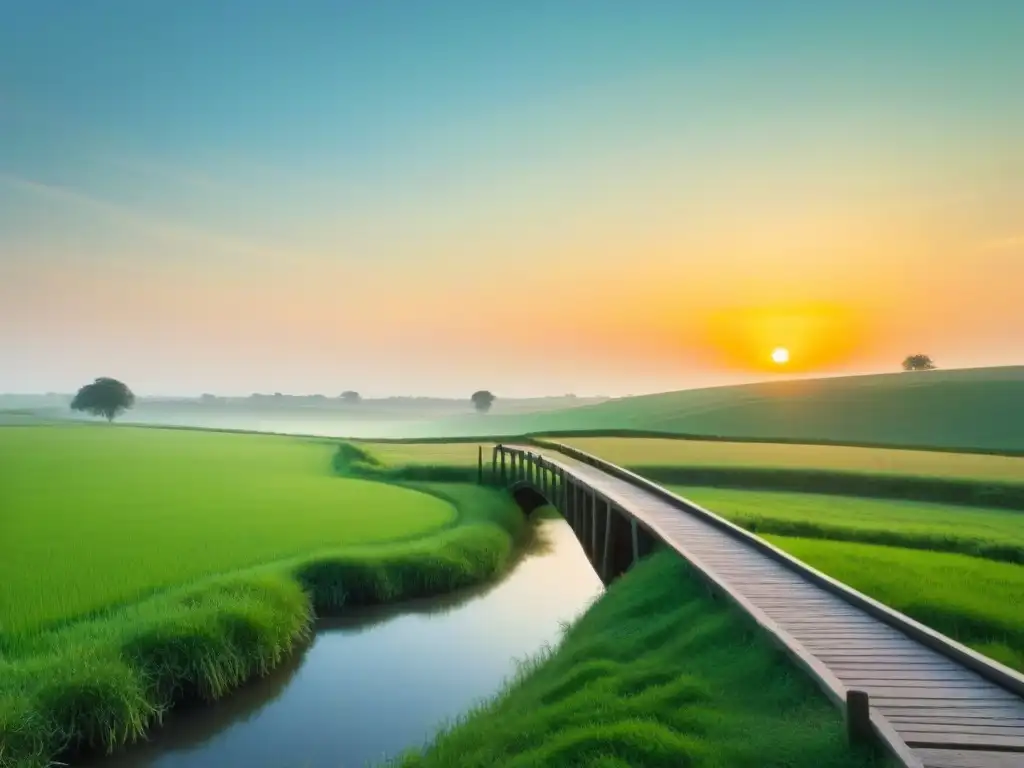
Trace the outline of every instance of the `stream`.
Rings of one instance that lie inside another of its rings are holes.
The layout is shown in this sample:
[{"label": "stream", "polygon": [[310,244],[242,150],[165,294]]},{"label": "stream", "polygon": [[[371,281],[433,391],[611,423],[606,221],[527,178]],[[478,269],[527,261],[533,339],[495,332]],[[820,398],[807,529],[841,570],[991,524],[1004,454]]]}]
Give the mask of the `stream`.
[{"label": "stream", "polygon": [[438,726],[467,712],[473,705],[493,696],[516,670],[516,662],[558,642],[562,623],[574,620],[602,591],[602,586],[568,525],[562,519],[539,522],[539,534],[547,543],[542,552],[527,555],[498,583],[443,598],[355,612],[344,618],[320,621],[313,641],[272,674],[253,682],[215,704],[174,711],[148,740],[107,756],[75,764],[92,768],[225,768],[249,766],[261,768],[363,768],[428,742]]}]

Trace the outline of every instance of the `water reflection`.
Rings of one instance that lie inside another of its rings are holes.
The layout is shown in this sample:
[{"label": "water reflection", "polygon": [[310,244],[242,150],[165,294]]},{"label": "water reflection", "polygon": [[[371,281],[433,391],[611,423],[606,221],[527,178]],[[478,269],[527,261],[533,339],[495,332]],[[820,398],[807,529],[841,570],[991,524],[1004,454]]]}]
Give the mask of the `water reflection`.
[{"label": "water reflection", "polygon": [[370,610],[320,624],[314,641],[277,672],[248,686],[217,705],[174,713],[149,741],[114,756],[89,762],[93,768],[208,768],[227,766],[302,766],[306,768],[360,768],[426,740],[439,724],[466,711],[476,701],[491,696],[514,670],[515,661],[558,639],[560,623],[578,615],[603,589],[568,526],[561,520],[540,523],[549,547],[524,559],[498,584],[433,601]]}]

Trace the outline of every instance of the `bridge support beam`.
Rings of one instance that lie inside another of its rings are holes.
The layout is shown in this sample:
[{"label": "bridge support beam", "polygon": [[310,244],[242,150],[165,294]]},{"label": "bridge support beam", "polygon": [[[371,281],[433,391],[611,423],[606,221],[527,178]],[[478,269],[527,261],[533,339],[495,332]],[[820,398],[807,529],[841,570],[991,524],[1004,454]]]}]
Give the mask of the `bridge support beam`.
[{"label": "bridge support beam", "polygon": [[574,496],[573,509],[572,528],[578,539],[582,540],[582,525],[584,513],[584,490],[580,484],[574,484],[573,495]]},{"label": "bridge support beam", "polygon": [[604,499],[595,499],[593,523],[591,555],[591,562],[598,575],[603,577],[603,565],[608,526],[608,518],[611,507],[610,503]]},{"label": "bridge support beam", "polygon": [[631,518],[631,532],[633,556],[633,564],[652,552],[657,542],[654,536],[645,528],[641,525],[637,523],[636,518]]},{"label": "bridge support beam", "polygon": [[593,541],[593,522],[595,502],[596,500],[593,492],[589,488],[585,488],[585,504],[581,542],[583,549],[589,560],[592,561]]},{"label": "bridge support beam", "polygon": [[633,562],[632,532],[630,518],[621,510],[609,504],[606,515],[606,535],[604,545],[602,568],[599,572],[603,582],[607,586],[629,569]]}]

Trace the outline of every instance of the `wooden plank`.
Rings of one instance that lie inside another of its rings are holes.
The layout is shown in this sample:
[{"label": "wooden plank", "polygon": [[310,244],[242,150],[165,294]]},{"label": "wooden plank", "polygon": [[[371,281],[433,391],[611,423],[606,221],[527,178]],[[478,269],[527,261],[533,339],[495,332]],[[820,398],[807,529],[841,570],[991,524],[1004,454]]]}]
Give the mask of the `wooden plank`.
[{"label": "wooden plank", "polygon": [[833,643],[850,643],[854,642],[869,643],[877,642],[891,644],[904,640],[901,638],[875,637],[866,632],[853,630],[836,630],[829,632],[814,633],[803,631],[790,633],[806,646],[826,646]]},{"label": "wooden plank", "polygon": [[872,701],[872,705],[887,717],[931,715],[935,716],[1019,719],[1022,715],[1019,707],[1001,705],[997,703],[976,703],[960,701],[945,704],[933,702],[923,702],[917,698],[881,699]]},{"label": "wooden plank", "polygon": [[914,716],[904,715],[890,715],[886,717],[892,724],[933,724],[949,728],[949,726],[961,726],[968,727],[976,725],[992,725],[1024,731],[1024,720],[1017,718],[960,717],[927,715],[923,714]]},{"label": "wooden plank", "polygon": [[980,736],[989,735],[1011,738],[1016,738],[1024,742],[1024,726],[1010,724],[1002,725],[992,722],[981,724],[969,724],[959,723],[953,726],[946,723],[908,722],[893,723],[901,733],[907,732],[916,733],[974,735]]},{"label": "wooden plank", "polygon": [[919,647],[904,638],[892,639],[884,638],[875,639],[871,638],[854,638],[848,639],[835,637],[822,639],[800,638],[807,648],[814,648],[825,651],[833,649],[840,652],[855,651],[884,651],[911,652],[917,655],[919,651]]},{"label": "wooden plank", "polygon": [[839,669],[861,670],[870,668],[885,669],[902,669],[907,671],[926,670],[936,671],[959,670],[969,674],[970,672],[945,660],[920,659],[914,662],[888,661],[882,661],[867,659],[841,659],[835,663],[834,668]]},{"label": "wooden plank", "polygon": [[920,755],[926,768],[1022,768],[1021,756],[1011,753],[1003,752],[971,750],[967,751],[922,748],[915,751]]},{"label": "wooden plank", "polygon": [[937,680],[919,677],[852,677],[844,676],[840,678],[845,685],[852,687],[869,687],[890,686],[896,688],[909,687],[932,688],[943,690],[951,688],[965,690],[988,690],[988,686],[982,681],[955,679],[941,679]]},{"label": "wooden plank", "polygon": [[899,729],[898,733],[908,745],[914,748],[922,747],[927,748],[960,749],[968,750],[979,748],[987,748],[995,750],[1021,752],[1019,759],[1024,760],[1024,736],[980,735],[954,732],[938,733],[932,733]]},{"label": "wooden plank", "polygon": [[934,688],[903,686],[895,687],[891,685],[870,688],[872,699],[915,698],[923,702],[930,702],[934,700],[945,701],[953,701],[966,700],[996,703],[1014,703],[1020,701],[1007,692],[1000,691],[991,686],[983,689]]}]

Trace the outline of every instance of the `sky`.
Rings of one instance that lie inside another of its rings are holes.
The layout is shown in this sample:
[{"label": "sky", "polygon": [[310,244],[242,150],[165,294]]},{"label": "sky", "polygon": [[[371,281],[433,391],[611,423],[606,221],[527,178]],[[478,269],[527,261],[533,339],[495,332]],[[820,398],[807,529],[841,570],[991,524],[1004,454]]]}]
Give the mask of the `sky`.
[{"label": "sky", "polygon": [[[163,4],[126,0],[0,0],[0,392],[72,391],[98,376],[116,376],[140,394],[361,393],[461,396],[483,387],[505,396],[642,393],[789,375],[828,375],[894,370],[909,353],[926,352],[943,368],[1024,363],[1024,3],[1014,0],[894,0],[833,3],[747,0],[519,0],[515,2],[356,0],[181,0]],[[791,351],[785,367],[770,360],[779,345]]]}]

